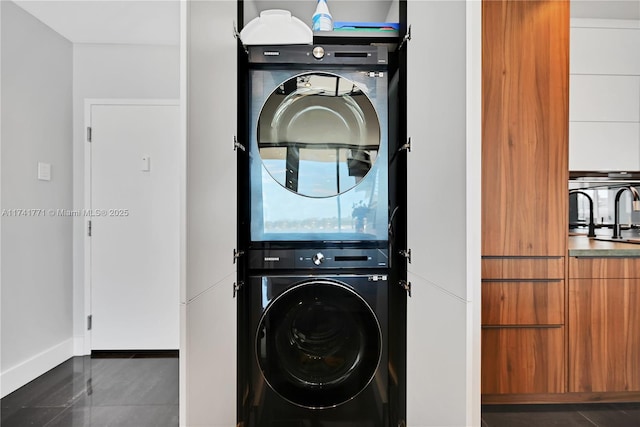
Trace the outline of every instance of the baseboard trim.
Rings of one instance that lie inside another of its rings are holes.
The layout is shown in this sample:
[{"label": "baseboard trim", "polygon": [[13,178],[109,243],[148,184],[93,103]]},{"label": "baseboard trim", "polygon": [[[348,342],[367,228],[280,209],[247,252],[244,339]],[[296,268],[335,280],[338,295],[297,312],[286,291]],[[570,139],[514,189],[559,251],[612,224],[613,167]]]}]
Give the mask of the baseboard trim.
[{"label": "baseboard trim", "polygon": [[76,335],[73,339],[74,343],[74,351],[73,355],[76,356],[84,356],[89,354],[85,349],[85,343],[84,336],[80,336]]},{"label": "baseboard trim", "polygon": [[73,357],[74,343],[73,337],[66,340],[7,369],[0,374],[0,397],[4,397],[21,387],[58,365],[72,357]]},{"label": "baseboard trim", "polygon": [[640,391],[629,391],[627,392],[577,392],[533,394],[484,394],[481,399],[483,405],[506,404],[557,404],[580,403],[602,403],[625,402],[640,402]]},{"label": "baseboard trim", "polygon": [[92,350],[91,354],[91,358],[179,358],[179,351],[171,349],[159,349],[157,350]]}]

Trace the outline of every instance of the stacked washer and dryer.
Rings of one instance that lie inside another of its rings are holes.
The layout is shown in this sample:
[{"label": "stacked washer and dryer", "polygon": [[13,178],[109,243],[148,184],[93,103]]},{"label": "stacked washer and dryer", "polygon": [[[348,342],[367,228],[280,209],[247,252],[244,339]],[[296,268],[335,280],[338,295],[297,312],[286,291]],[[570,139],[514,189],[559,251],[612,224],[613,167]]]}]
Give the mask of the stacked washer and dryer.
[{"label": "stacked washer and dryer", "polygon": [[405,415],[406,282],[406,262],[398,254],[395,218],[401,208],[394,193],[400,178],[395,160],[400,146],[397,135],[397,79],[390,78],[388,48],[365,45],[299,45],[291,46],[250,46],[246,53],[246,85],[241,83],[239,117],[247,144],[239,144],[239,206],[238,323],[238,427],[395,427],[404,424]]}]

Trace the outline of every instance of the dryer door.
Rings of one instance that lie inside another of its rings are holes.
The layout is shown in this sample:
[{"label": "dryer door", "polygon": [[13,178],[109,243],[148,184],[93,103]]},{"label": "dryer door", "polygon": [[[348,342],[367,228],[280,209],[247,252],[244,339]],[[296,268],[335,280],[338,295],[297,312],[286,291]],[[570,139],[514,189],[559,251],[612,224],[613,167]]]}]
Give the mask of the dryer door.
[{"label": "dryer door", "polygon": [[388,135],[387,80],[385,73],[366,73],[353,70],[303,72],[295,75],[293,70],[258,70],[251,70],[250,129],[250,177],[251,241],[304,241],[333,240],[337,241],[388,240]]},{"label": "dryer door", "polygon": [[373,379],[381,357],[382,341],[380,326],[372,309],[358,294],[346,285],[323,279],[315,279],[292,287],[273,300],[266,309],[259,324],[256,339],[256,350],[258,363],[266,381],[274,391],[289,402],[307,408],[323,408],[334,407],[350,400],[360,393]]}]

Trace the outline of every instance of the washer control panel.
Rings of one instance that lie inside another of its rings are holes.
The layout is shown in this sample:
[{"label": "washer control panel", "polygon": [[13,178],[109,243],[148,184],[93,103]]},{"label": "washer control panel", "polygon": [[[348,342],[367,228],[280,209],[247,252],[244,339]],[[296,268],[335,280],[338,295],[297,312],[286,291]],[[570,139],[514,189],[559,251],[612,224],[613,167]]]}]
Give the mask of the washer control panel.
[{"label": "washer control panel", "polygon": [[280,249],[258,250],[249,251],[249,268],[254,269],[262,269],[272,270],[279,269],[319,269],[360,268],[385,268],[389,266],[388,249],[358,249],[324,248],[322,249]]}]

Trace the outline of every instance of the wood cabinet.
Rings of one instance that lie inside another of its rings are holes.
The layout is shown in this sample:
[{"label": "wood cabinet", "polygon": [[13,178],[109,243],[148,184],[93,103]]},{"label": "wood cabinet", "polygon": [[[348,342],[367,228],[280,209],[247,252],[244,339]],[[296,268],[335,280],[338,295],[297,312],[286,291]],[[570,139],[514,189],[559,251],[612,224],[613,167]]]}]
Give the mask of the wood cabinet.
[{"label": "wood cabinet", "polygon": [[483,279],[506,279],[510,278],[525,279],[553,279],[564,278],[565,270],[564,257],[560,256],[554,257],[545,257],[531,258],[503,256],[501,257],[483,257],[481,265]]},{"label": "wood cabinet", "polygon": [[484,328],[482,332],[482,372],[481,377],[483,394],[559,393],[565,391],[564,368],[564,360],[562,356],[564,349],[564,328],[559,326],[541,328],[537,327],[519,328]]},{"label": "wood cabinet", "polygon": [[564,344],[565,328],[565,289],[563,257],[545,258],[484,258],[482,264],[483,277],[482,288],[482,392],[485,396],[485,401],[491,401],[490,395],[559,393],[566,391],[565,380]]},{"label": "wood cabinet", "polygon": [[482,151],[482,385],[483,401],[488,402],[496,395],[561,393],[566,391],[565,342],[565,260],[567,248],[567,223],[569,52],[569,1],[498,1],[484,0],[483,4]]},{"label": "wood cabinet", "polygon": [[483,256],[565,256],[567,233],[568,128],[569,64],[569,1],[483,1],[483,56],[482,99],[483,108],[482,131],[482,225],[483,229],[482,252]]},{"label": "wood cabinet", "polygon": [[640,309],[640,258],[570,258],[569,291],[569,337],[568,341],[569,357],[569,392],[625,392],[640,391]]},{"label": "wood cabinet", "polygon": [[555,281],[487,282],[482,283],[482,324],[487,326],[504,325],[559,325],[564,324],[564,280]]}]

